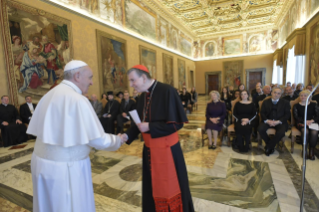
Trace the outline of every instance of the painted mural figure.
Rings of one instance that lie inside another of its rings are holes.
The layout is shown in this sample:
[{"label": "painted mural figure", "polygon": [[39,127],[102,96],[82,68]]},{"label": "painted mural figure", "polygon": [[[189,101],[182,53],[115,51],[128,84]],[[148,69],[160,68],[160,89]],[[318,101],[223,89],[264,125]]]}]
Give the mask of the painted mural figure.
[{"label": "painted mural figure", "polygon": [[12,46],[12,50],[14,62],[14,69],[15,77],[17,81],[18,85],[18,87],[21,87],[23,84],[23,77],[21,71],[20,73],[20,68],[22,61],[22,57],[23,59],[24,52],[23,48],[21,44],[21,38],[18,36],[11,36],[13,37],[12,39],[13,43]]},{"label": "painted mural figure", "polygon": [[22,74],[24,79],[24,83],[22,87],[19,90],[20,93],[24,92],[28,87],[35,89],[40,86],[44,84],[43,83],[41,79],[44,75],[44,71],[41,66],[45,63],[45,59],[40,56],[37,56],[37,53],[38,47],[34,45],[30,45],[28,51],[24,53],[24,54],[20,70]]},{"label": "painted mural figure", "polygon": [[213,43],[210,43],[206,44],[205,52],[206,56],[206,57],[210,57],[214,55],[214,44]]},{"label": "painted mural figure", "polygon": [[53,44],[48,41],[48,37],[45,35],[46,36],[42,36],[43,46],[43,51],[39,54],[47,60],[46,70],[48,74],[48,79],[47,83],[50,84],[50,78],[52,74],[52,83],[53,85],[58,78],[55,72],[60,69],[62,68],[57,52],[57,50]]}]

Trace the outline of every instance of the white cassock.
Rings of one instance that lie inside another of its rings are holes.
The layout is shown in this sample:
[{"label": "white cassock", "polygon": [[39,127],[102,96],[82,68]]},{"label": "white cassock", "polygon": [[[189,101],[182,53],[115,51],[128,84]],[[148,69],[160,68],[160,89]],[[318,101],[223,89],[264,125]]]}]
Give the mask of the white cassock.
[{"label": "white cassock", "polygon": [[64,79],[60,84],[46,94],[39,102],[30,122],[27,133],[37,137],[31,162],[31,166],[33,186],[33,211],[38,212],[91,212],[95,211],[91,170],[91,165],[89,155],[91,147],[101,150],[107,150],[112,151],[116,150],[120,147],[121,143],[117,136],[105,133],[96,114],[87,98],[83,96],[81,90],[73,83]]}]

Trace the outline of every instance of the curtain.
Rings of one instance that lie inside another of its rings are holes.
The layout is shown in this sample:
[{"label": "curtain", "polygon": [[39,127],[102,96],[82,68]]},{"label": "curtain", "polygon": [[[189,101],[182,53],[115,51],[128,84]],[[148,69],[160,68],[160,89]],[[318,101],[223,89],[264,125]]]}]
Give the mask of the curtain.
[{"label": "curtain", "polygon": [[272,84],[277,84],[281,85],[283,82],[283,68],[279,66],[277,66],[277,61],[275,60],[273,64],[273,69],[272,80]]},{"label": "curtain", "polygon": [[304,83],[305,67],[305,55],[295,56],[295,46],[293,46],[288,52],[287,70],[286,73],[286,83],[289,82],[298,84],[299,83]]}]

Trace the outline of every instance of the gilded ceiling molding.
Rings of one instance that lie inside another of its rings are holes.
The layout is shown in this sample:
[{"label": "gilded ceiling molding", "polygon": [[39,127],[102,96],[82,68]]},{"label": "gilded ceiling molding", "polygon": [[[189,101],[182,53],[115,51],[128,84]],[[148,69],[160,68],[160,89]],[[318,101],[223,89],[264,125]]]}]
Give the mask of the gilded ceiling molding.
[{"label": "gilded ceiling molding", "polygon": [[177,20],[176,21],[176,17],[169,12],[165,10],[164,10],[162,6],[159,6],[157,2],[153,0],[143,0],[144,3],[152,9],[156,11],[162,18],[166,19],[166,22],[168,19],[170,23],[175,26],[181,31],[186,32],[190,35],[192,35],[189,37],[195,38],[196,36],[196,35],[189,26],[182,24]]},{"label": "gilded ceiling molding", "polygon": [[221,3],[230,2],[230,3],[234,1],[232,0],[207,0],[208,4],[209,5],[213,6],[214,5],[220,4]]},{"label": "gilded ceiling molding", "polygon": [[226,24],[238,22],[242,20],[242,17],[239,15],[235,15],[237,16],[230,17],[230,16],[223,18],[219,18],[218,23],[219,24]]},{"label": "gilded ceiling molding", "polygon": [[270,16],[266,17],[258,18],[247,20],[247,25],[249,26],[253,25],[268,24],[269,22],[269,25],[272,21]]},{"label": "gilded ceiling molding", "polygon": [[187,22],[197,21],[202,20],[208,18],[208,16],[206,12],[204,11],[199,11],[201,12],[188,13],[183,15],[183,19]]},{"label": "gilded ceiling molding", "polygon": [[247,17],[245,18],[249,19],[252,19],[259,18],[272,15],[276,12],[276,9],[274,8],[265,8],[257,10],[256,10],[248,13]]},{"label": "gilded ceiling molding", "polygon": [[248,10],[253,10],[265,7],[274,6],[279,2],[281,1],[279,0],[250,0],[247,7]]},{"label": "gilded ceiling molding", "polygon": [[197,0],[190,0],[186,1],[180,2],[174,4],[173,7],[173,9],[177,12],[183,13],[184,12],[189,12],[197,10],[197,9],[202,8],[202,4]]},{"label": "gilded ceiling molding", "polygon": [[214,24],[209,20],[203,20],[205,21],[201,21],[194,23],[190,23],[190,24],[194,30],[195,29],[206,27],[212,26]]},{"label": "gilded ceiling molding", "polygon": [[215,16],[223,16],[233,14],[238,14],[241,10],[241,8],[239,4],[235,4],[225,7],[218,7],[213,10],[214,11],[213,14]]},{"label": "gilded ceiling molding", "polygon": [[287,13],[291,6],[294,2],[294,0],[286,0],[282,7],[281,6],[281,10],[277,12],[279,13],[277,14],[284,14],[280,16],[278,15],[276,20],[274,21],[275,25],[276,26],[278,27],[279,25],[286,16]]}]

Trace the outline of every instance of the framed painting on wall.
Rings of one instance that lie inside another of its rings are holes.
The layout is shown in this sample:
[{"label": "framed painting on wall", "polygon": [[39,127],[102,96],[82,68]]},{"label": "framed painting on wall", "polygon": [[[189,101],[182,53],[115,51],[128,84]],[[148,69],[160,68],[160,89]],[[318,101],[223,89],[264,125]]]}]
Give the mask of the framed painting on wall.
[{"label": "framed painting on wall", "polygon": [[60,17],[42,10],[37,9],[23,4],[22,3],[9,0],[0,1],[1,6],[0,17],[0,27],[3,29],[2,34],[3,40],[9,91],[10,102],[16,106],[25,102],[25,96],[30,95],[36,102],[46,93],[63,79],[63,69],[66,63],[70,61],[73,57],[73,52],[71,28],[71,21]]},{"label": "framed painting on wall", "polygon": [[140,60],[140,64],[145,66],[148,69],[151,76],[151,77],[156,79],[157,72],[156,59],[156,51],[142,46],[139,46]]},{"label": "framed painting on wall", "polygon": [[123,39],[98,30],[96,30],[97,39],[98,59],[99,74],[100,88],[101,93],[105,93],[108,91],[112,91],[115,93],[126,90],[128,89],[127,72],[126,47],[126,41]]},{"label": "framed painting on wall", "polygon": [[173,62],[173,56],[168,55],[164,53],[163,54],[163,82],[170,85],[174,87],[174,83]]},{"label": "framed painting on wall", "polygon": [[181,89],[182,89],[182,87],[186,85],[186,70],[185,61],[183,60],[179,59],[177,60],[178,64],[178,88]]},{"label": "framed painting on wall", "polygon": [[318,66],[319,62],[319,22],[318,20],[310,29],[310,46],[309,48],[310,52],[309,53],[310,57],[309,66],[309,83],[311,83],[315,85],[319,80],[319,70]]},{"label": "framed painting on wall", "polygon": [[244,74],[243,67],[243,60],[238,60],[240,61],[231,61],[223,62],[223,66],[224,70],[223,69],[224,77],[224,86],[232,86],[234,87],[234,91],[244,80],[243,75]]},{"label": "framed painting on wall", "polygon": [[242,36],[235,36],[233,37],[223,38],[223,54],[226,55],[238,55],[242,53]]}]

